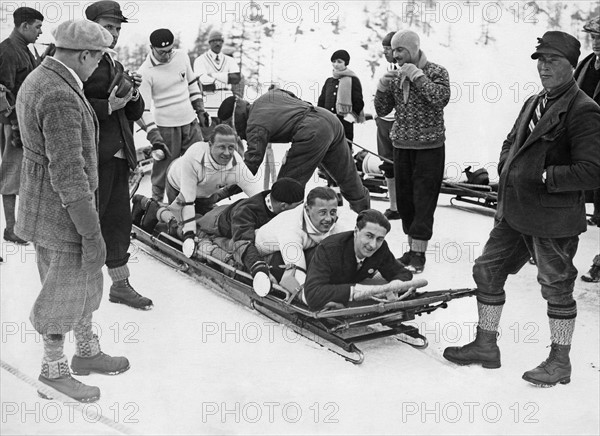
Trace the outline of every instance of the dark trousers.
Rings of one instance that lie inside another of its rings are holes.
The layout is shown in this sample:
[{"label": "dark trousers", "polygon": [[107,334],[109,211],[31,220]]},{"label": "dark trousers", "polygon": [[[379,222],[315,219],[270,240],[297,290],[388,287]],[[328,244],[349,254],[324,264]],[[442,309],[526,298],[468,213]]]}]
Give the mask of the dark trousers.
[{"label": "dark trousers", "polygon": [[324,118],[314,111],[305,116],[303,120],[299,122],[284,164],[278,174],[278,178],[289,177],[294,179],[305,185],[313,175],[315,171],[320,164],[338,185],[342,194],[350,203],[353,210],[358,212],[370,207],[370,197],[359,176],[350,150],[341,125],[335,118]]},{"label": "dark trousers", "polygon": [[[377,146],[378,154],[383,157],[393,161],[393,152],[394,148],[390,136],[390,131],[394,121],[388,121],[379,117],[376,118],[377,132]],[[380,167],[386,178],[393,178],[394,174],[393,163],[384,162]]]},{"label": "dark trousers", "polygon": [[397,207],[401,216],[404,233],[416,240],[428,241],[432,238],[434,215],[443,178],[445,157],[445,146],[436,148],[416,150],[394,148],[393,154],[394,170],[397,194]]},{"label": "dark trousers", "polygon": [[480,257],[476,259],[473,269],[473,276],[478,288],[477,298],[478,302],[488,305],[500,305],[505,303],[505,294],[504,285],[509,274],[515,274],[533,257],[536,261],[538,271],[537,280],[541,287],[542,296],[548,302],[548,317],[567,319],[576,317],[576,303],[573,297],[574,284],[577,277],[577,271],[572,262],[577,250],[579,237],[575,236],[562,238],[543,238],[521,234],[510,226],[505,220],[501,220],[494,227]]},{"label": "dark trousers", "polygon": [[106,265],[109,269],[126,265],[129,257],[128,250],[132,225],[129,192],[129,167],[126,160],[114,157],[109,161],[99,165],[99,215],[102,234],[106,244],[107,252]]}]

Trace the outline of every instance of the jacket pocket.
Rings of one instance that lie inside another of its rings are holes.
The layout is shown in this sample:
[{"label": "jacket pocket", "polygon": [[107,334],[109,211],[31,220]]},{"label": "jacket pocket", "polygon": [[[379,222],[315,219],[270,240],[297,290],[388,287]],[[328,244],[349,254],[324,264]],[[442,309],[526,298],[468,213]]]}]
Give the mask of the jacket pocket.
[{"label": "jacket pocket", "polygon": [[548,193],[540,194],[540,203],[543,207],[560,208],[570,208],[578,204],[581,200],[581,192],[561,192],[557,193]]}]

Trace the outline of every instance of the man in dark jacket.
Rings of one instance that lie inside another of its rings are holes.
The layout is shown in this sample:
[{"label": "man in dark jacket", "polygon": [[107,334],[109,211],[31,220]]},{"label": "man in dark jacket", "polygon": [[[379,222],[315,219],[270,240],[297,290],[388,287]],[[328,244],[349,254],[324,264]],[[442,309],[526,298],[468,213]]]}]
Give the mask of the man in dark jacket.
[{"label": "man in dark jacket", "polygon": [[[584,25],[583,30],[589,34],[592,41],[592,48],[593,52],[581,61],[575,70],[574,76],[579,87],[589,96],[600,105],[600,17],[596,17]],[[586,274],[582,275],[581,279],[587,282],[600,282],[600,254],[594,257],[592,266]],[[589,224],[595,225],[600,227],[600,189],[593,190],[593,199],[594,209],[592,217],[588,221]]]},{"label": "man in dark jacket", "polygon": [[[391,229],[390,223],[382,213],[371,208],[358,214],[355,231],[342,232],[325,238],[317,247],[307,271],[307,277],[304,286],[304,298],[311,309],[318,310],[330,302],[346,305],[350,302],[363,300],[371,296],[392,291],[399,281],[407,281],[412,279],[412,274],[394,257],[387,244],[385,237]],[[387,282],[378,284],[360,284],[365,280],[374,276],[378,271]]]},{"label": "man in dark jacket", "polygon": [[219,109],[218,118],[225,121],[231,120],[239,136],[247,141],[247,150],[245,154],[245,163],[255,175],[264,158],[268,143],[292,143],[278,177],[291,177],[305,186],[320,163],[339,186],[342,194],[349,202],[354,211],[359,212],[369,207],[370,201],[368,190],[364,187],[358,174],[349,148],[345,139],[343,127],[335,115],[328,111],[301,100],[289,92],[279,89],[272,89],[250,104],[244,100],[228,96]]},{"label": "man in dark jacket", "polygon": [[523,374],[524,379],[536,385],[551,386],[570,383],[571,369],[569,355],[577,310],[573,294],[577,271],[573,264],[580,233],[587,231],[583,190],[598,188],[600,184],[600,107],[578,87],[572,76],[580,53],[580,43],[572,36],[560,31],[545,32],[531,58],[538,60],[537,66],[544,91],[526,101],[502,148],[499,164],[499,199],[495,225],[480,257],[474,262],[473,275],[478,288],[477,300],[479,317],[476,340],[462,347],[448,347],[443,357],[457,364],[481,364],[487,368],[500,368],[500,351],[495,341],[505,297],[504,285],[509,274],[516,274],[532,256],[536,261],[542,296],[546,299],[551,335],[551,349],[549,358],[537,367]]},{"label": "man in dark jacket", "polygon": [[[99,212],[102,231],[107,247],[106,267],[113,283],[110,289],[109,301],[128,305],[134,308],[147,310],[152,308],[152,301],[136,292],[129,282],[130,273],[127,264],[129,256],[128,251],[132,222],[129,200],[129,171],[135,169],[137,160],[133,136],[133,122],[140,118],[144,109],[144,102],[137,89],[141,79],[139,75],[131,73],[135,86],[119,89],[119,80],[114,84],[114,79],[122,76],[124,72],[122,64],[112,58],[109,54],[105,54],[94,73],[84,84],[84,92],[95,112],[100,124],[99,161]],[[127,22],[117,2],[106,0],[93,3],[87,7],[85,12],[88,19],[96,22],[109,31],[113,37],[112,49],[117,44],[122,24]]]},{"label": "man in dark jacket", "polygon": [[1,157],[0,172],[0,193],[2,197],[6,227],[3,234],[4,240],[20,244],[28,243],[14,234],[16,198],[19,192],[21,165],[23,157],[22,145],[17,117],[14,107],[17,93],[26,77],[39,64],[28,48],[28,44],[33,44],[42,32],[43,15],[37,10],[26,7],[21,7],[14,10],[13,17],[15,27],[11,34],[5,40],[0,43],[0,90],[5,96],[5,102],[14,108],[3,107],[0,111],[0,153]]},{"label": "man in dark jacket", "polygon": [[254,243],[256,230],[268,222],[281,212],[295,208],[304,200],[304,187],[296,180],[289,178],[279,178],[273,185],[271,190],[267,190],[248,198],[239,200],[232,204],[217,207],[196,221],[199,229],[211,235],[219,236],[230,239],[230,247],[236,261],[244,265],[247,270],[252,274],[254,291],[265,296],[271,290],[271,282],[269,278],[269,267],[260,255]]}]

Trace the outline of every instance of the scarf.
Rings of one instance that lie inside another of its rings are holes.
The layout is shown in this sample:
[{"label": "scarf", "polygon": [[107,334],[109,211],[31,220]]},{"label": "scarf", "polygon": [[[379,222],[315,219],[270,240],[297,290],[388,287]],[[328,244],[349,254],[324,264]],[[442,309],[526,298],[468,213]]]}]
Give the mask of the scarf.
[{"label": "scarf", "polygon": [[[400,85],[402,89],[404,102],[406,104],[408,101],[410,90],[410,80],[406,80],[406,76],[402,76],[400,80]],[[419,57],[415,65],[422,70],[428,61],[426,56],[423,51],[419,50]]]},{"label": "scarf", "polygon": [[358,115],[352,111],[352,77],[357,77],[355,73],[351,70],[346,68],[345,70],[341,71],[333,70],[333,78],[339,79],[339,84],[336,102],[336,113],[344,118],[347,114],[353,118],[354,122],[362,123],[366,121],[363,110]]}]

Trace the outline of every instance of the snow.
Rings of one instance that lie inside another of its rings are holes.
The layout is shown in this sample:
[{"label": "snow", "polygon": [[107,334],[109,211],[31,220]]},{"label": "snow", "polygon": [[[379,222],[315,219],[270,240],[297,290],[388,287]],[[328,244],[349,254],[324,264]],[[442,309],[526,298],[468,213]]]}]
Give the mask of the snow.
[{"label": "snow", "polygon": [[[574,294],[579,306],[572,353],[573,374],[571,383],[548,389],[535,388],[521,379],[521,375],[548,357],[549,333],[545,304],[536,280],[536,266],[527,265],[507,282],[507,299],[501,322],[502,368],[493,370],[456,366],[442,358],[443,348],[471,341],[478,316],[474,297],[449,302],[448,307],[410,321],[429,339],[429,348],[420,351],[390,338],[359,344],[366,356],[363,365],[354,366],[324,348],[157,261],[132,245],[130,265],[133,287],[154,301],[154,309],[145,313],[108,302],[107,294],[93,319],[105,353],[128,356],[132,369],[115,377],[92,375],[79,380],[101,387],[102,397],[96,404],[75,408],[73,404],[39,399],[33,386],[0,368],[1,434],[12,434],[274,434],[600,434],[600,337],[599,286],[576,280]],[[480,29],[467,26],[452,27],[453,47],[442,47],[439,34],[423,39],[422,46],[430,60],[447,67],[457,91],[446,111],[447,135],[447,176],[458,178],[466,165],[487,166],[492,176],[499,149],[522,104],[538,84],[535,62],[528,58],[543,27],[505,23],[496,45],[482,47],[471,42]],[[37,379],[43,345],[27,319],[40,287],[33,246],[21,247],[1,241],[4,263],[0,265],[1,360],[32,379]],[[474,287],[471,272],[474,259],[481,253],[493,223],[491,212],[478,206],[450,206],[450,196],[440,195],[425,272],[429,290]],[[329,76],[329,52],[343,45],[315,32],[310,42],[278,46],[280,75],[307,87]],[[594,255],[600,252],[600,229],[591,227],[582,235],[574,262],[580,274],[588,270]],[[375,151],[375,123],[371,121],[355,128],[356,142]],[[387,241],[398,256],[407,248],[400,221],[394,221]],[[352,227],[356,215],[345,205],[338,225]],[[497,101],[481,93],[485,84],[492,92],[496,82],[503,93]],[[355,28],[343,46],[357,45],[361,30]],[[72,356],[75,342],[70,334],[65,347],[66,356]],[[328,45],[317,57],[309,49],[319,42]],[[275,157],[280,161],[287,146],[275,144]],[[139,188],[143,194],[151,192],[147,175]],[[299,68],[295,59],[311,60],[311,68]],[[98,412],[114,423],[112,427],[97,421]],[[385,211],[388,202],[372,201],[372,207]],[[164,25],[155,13],[150,27]],[[340,10],[358,11],[342,1]],[[359,19],[348,12],[347,25]],[[358,71],[361,64],[357,55],[352,62]],[[138,146],[144,143],[143,134],[137,133]],[[105,295],[111,284],[105,273]],[[313,178],[308,188],[322,182]]]}]

